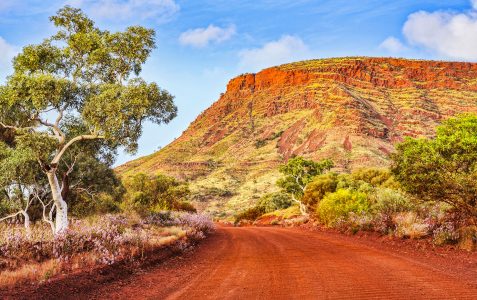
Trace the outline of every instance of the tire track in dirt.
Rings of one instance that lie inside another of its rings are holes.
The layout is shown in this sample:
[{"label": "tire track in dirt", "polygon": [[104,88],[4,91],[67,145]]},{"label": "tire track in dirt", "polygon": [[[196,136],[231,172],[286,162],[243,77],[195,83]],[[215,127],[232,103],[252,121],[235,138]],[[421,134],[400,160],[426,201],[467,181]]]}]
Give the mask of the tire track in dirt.
[{"label": "tire track in dirt", "polygon": [[477,299],[477,271],[469,267],[465,276],[456,271],[443,259],[441,265],[437,265],[435,260],[430,261],[417,252],[406,255],[386,249],[371,247],[359,241],[341,236],[289,228],[267,227],[219,227],[216,233],[210,237],[194,250],[180,257],[172,258],[154,267],[128,277],[109,282],[94,290],[85,287],[80,289],[73,295],[65,294],[64,298],[85,299]]}]

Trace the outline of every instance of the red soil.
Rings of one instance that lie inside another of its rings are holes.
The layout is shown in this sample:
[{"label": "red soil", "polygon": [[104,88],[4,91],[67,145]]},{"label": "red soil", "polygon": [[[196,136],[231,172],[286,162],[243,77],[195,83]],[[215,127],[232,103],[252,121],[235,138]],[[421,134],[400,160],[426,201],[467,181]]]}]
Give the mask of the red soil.
[{"label": "red soil", "polygon": [[313,232],[304,230],[272,227],[220,227],[217,232],[194,251],[147,269],[138,270],[127,277],[121,272],[105,281],[101,274],[90,274],[96,284],[88,285],[80,277],[78,282],[68,281],[62,285],[58,283],[44,285],[39,289],[22,289],[13,294],[3,295],[7,298],[80,299],[269,299],[459,299],[477,299],[477,255],[454,251],[448,257],[437,250],[436,252],[397,245],[383,244],[372,238],[351,237],[328,232]]}]

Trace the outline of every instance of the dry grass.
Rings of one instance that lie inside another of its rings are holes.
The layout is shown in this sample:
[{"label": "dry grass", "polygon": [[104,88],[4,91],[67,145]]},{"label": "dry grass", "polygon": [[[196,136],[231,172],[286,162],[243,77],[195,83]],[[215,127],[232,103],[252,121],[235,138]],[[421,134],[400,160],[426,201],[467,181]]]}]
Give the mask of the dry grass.
[{"label": "dry grass", "polygon": [[101,216],[72,222],[68,234],[55,238],[44,224],[33,224],[32,229],[33,234],[28,237],[21,225],[1,225],[0,244],[0,287],[8,287],[28,283],[41,282],[59,274],[72,272],[76,270],[86,269],[102,265],[146,259],[148,254],[165,247],[177,245],[180,251],[197,240],[202,238],[213,229],[213,225],[206,217],[192,214],[182,214],[169,216],[171,225],[165,225],[161,218],[140,220],[136,215],[129,218],[121,215]]}]

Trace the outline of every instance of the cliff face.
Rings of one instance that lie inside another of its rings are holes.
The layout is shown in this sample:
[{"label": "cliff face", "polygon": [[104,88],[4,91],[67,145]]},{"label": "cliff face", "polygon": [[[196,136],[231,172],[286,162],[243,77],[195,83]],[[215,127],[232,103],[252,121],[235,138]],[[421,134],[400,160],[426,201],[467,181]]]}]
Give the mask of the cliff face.
[{"label": "cliff face", "polygon": [[[126,164],[117,169],[126,175],[138,172],[155,173],[164,172],[190,181],[204,208],[232,212],[253,201],[262,194],[273,190],[275,181],[278,177],[276,167],[294,155],[302,155],[313,159],[332,158],[340,170],[348,170],[365,166],[385,166],[395,143],[401,141],[405,136],[420,137],[431,137],[437,124],[447,117],[464,112],[477,112],[477,64],[467,63],[425,61],[379,58],[343,58],[306,61],[270,68],[256,74],[246,74],[230,80],[225,94],[191,124],[181,137],[157,153]],[[210,196],[210,190],[221,192],[229,198]]]}]

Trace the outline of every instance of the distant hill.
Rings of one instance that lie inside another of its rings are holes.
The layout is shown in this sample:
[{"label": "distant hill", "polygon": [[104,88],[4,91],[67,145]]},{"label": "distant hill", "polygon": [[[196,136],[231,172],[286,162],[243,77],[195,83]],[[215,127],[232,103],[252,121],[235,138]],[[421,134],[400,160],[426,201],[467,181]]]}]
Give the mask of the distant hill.
[{"label": "distant hill", "polygon": [[127,163],[117,168],[122,175],[127,176],[140,172],[151,174],[164,173],[190,181],[196,203],[202,209],[228,215],[245,208],[256,201],[262,194],[276,190],[275,182],[279,175],[276,167],[295,155],[301,155],[312,159],[332,158],[340,170],[346,171],[365,166],[386,166],[394,144],[406,137],[433,136],[436,125],[449,116],[464,112],[477,112],[477,64],[471,63],[356,57],[303,61],[266,69],[256,74],[245,74],[232,79],[218,101],[200,115],[178,139],[154,154]]}]

